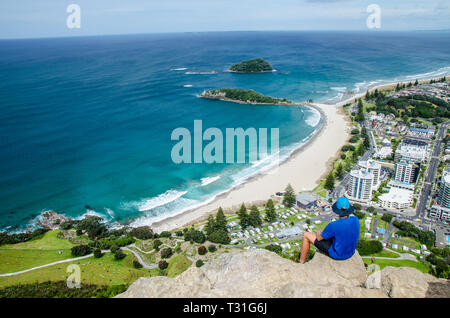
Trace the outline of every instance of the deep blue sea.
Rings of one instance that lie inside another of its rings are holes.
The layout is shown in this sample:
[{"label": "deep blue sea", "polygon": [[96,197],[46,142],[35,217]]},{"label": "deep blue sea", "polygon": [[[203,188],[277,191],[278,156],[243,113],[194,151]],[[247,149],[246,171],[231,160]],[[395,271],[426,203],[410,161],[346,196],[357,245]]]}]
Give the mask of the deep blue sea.
[{"label": "deep blue sea", "polygon": [[[345,91],[361,92],[371,85],[397,80],[422,78],[450,73],[450,31],[396,33],[342,32],[250,32],[192,33],[16,40],[0,40],[0,229],[16,230],[30,226],[43,211],[54,210],[72,217],[79,217],[87,212],[86,205],[107,220],[122,223],[147,224],[206,201],[267,167],[270,162],[239,164],[174,164],[171,159],[171,151],[176,141],[170,140],[174,128],[184,127],[192,131],[194,120],[203,120],[203,128],[279,128],[281,157],[286,157],[305,142],[323,123],[315,110],[305,107],[267,106],[246,105],[201,99],[195,96],[206,89],[229,87],[253,89],[266,95],[300,101],[311,99],[315,101],[331,102],[338,100]],[[277,71],[263,74],[235,74],[224,71],[233,63],[256,57],[267,59]]]}]

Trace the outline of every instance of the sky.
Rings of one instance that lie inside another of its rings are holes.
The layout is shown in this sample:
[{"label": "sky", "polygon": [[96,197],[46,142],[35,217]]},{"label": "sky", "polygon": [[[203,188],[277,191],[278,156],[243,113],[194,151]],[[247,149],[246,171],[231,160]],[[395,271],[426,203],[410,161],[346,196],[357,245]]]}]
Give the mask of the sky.
[{"label": "sky", "polygon": [[[230,0],[17,0],[1,0],[0,5],[0,38],[27,38],[149,33],[182,32],[291,30],[362,30],[373,31],[433,30],[450,29],[450,0],[444,0]],[[381,10],[381,24],[379,29],[368,29],[366,21],[369,15],[366,8],[371,4],[377,4]],[[78,4],[81,10],[80,19],[80,28],[68,28],[66,22],[69,15],[66,8],[71,4]]]}]

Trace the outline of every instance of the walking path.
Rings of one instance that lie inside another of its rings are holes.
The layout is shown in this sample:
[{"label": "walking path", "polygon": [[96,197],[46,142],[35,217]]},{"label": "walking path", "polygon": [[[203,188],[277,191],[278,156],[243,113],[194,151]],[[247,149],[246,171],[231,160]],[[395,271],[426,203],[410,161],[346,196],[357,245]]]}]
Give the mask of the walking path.
[{"label": "walking path", "polygon": [[400,256],[397,258],[387,257],[383,257],[365,256],[361,257],[364,258],[371,258],[378,259],[395,260],[393,261],[400,260],[409,260],[417,262],[417,261],[416,257],[408,253],[400,253],[396,251],[392,250],[388,248],[385,248],[385,249],[398,255]]}]

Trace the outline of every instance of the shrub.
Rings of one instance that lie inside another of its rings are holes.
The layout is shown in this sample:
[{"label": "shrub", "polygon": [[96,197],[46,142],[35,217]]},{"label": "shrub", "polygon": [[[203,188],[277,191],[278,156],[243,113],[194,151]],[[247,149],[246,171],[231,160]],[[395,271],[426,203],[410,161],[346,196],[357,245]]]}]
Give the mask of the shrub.
[{"label": "shrub", "polygon": [[362,219],[366,216],[365,215],[363,212],[359,211],[355,211],[353,214],[359,218],[357,219]]},{"label": "shrub", "polygon": [[231,240],[226,231],[222,230],[215,230],[208,236],[208,240],[215,243],[222,244],[229,244]]},{"label": "shrub", "polygon": [[138,260],[134,259],[133,262],[133,267],[137,269],[139,269],[143,267],[142,265]]},{"label": "shrub", "polygon": [[160,240],[156,239],[153,241],[153,248],[157,251],[159,251],[159,248],[162,243]]},{"label": "shrub", "polygon": [[180,237],[183,236],[184,233],[181,231],[177,231],[175,232],[176,236]]},{"label": "shrub", "polygon": [[125,258],[126,254],[119,248],[114,254],[114,256],[116,260],[120,260],[124,258]]},{"label": "shrub", "polygon": [[72,255],[78,257],[87,255],[91,253],[92,253],[92,248],[87,245],[79,245],[71,248],[71,251]]},{"label": "shrub", "polygon": [[154,234],[152,230],[149,226],[140,226],[142,227],[133,228],[131,231],[131,235],[136,238],[144,240],[153,238],[154,236]]},{"label": "shrub", "polygon": [[167,231],[164,231],[160,233],[159,236],[159,237],[164,238],[169,238],[171,237],[171,233]]},{"label": "shrub", "polygon": [[102,218],[95,216],[87,216],[77,224],[77,229],[81,230],[86,231],[90,239],[94,239],[99,236],[101,236],[107,233],[107,230],[105,225],[101,223]]},{"label": "shrub", "polygon": [[110,250],[113,254],[119,250],[119,247],[116,245],[112,245],[110,249]]},{"label": "shrub", "polygon": [[209,245],[208,247],[208,251],[212,253],[214,253],[217,249],[215,245]]},{"label": "shrub", "polygon": [[170,258],[173,254],[173,252],[171,248],[169,247],[170,248],[165,248],[161,250],[161,257],[164,258]]},{"label": "shrub", "polygon": [[204,265],[204,262],[201,260],[197,260],[196,263],[196,267],[198,267],[198,268]]},{"label": "shrub", "polygon": [[198,254],[200,255],[204,255],[208,252],[207,251],[206,247],[202,245],[203,246],[199,246],[198,249]]},{"label": "shrub", "polygon": [[159,269],[163,270],[167,268],[168,266],[168,262],[164,260],[160,260],[158,264]]},{"label": "shrub", "polygon": [[381,252],[383,250],[383,246],[381,242],[377,240],[359,240],[357,244],[357,249],[360,255],[361,256],[365,256]]},{"label": "shrub", "polygon": [[72,220],[67,220],[69,221],[65,221],[61,223],[60,222],[59,228],[62,230],[68,230],[72,228],[77,222],[76,222]]},{"label": "shrub", "polygon": [[101,258],[103,255],[102,251],[100,250],[102,249],[95,249],[94,252],[94,257],[97,258]]},{"label": "shrub", "polygon": [[83,233],[81,229],[77,229],[76,232],[76,234],[77,236],[81,236]]},{"label": "shrub", "polygon": [[385,221],[389,223],[390,223],[393,217],[393,214],[389,213],[384,213],[382,217],[381,216],[381,220]]},{"label": "shrub", "polygon": [[184,234],[185,241],[192,241],[199,244],[203,244],[205,242],[206,238],[203,232],[196,230],[192,228]]}]

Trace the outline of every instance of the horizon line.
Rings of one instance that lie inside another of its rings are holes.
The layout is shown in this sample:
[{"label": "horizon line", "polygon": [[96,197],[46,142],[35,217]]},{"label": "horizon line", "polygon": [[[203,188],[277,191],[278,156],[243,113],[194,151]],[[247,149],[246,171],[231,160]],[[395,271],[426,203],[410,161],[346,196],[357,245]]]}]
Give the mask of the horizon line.
[{"label": "horizon line", "polygon": [[421,32],[441,32],[450,31],[450,27],[446,29],[418,29],[414,30],[376,29],[343,29],[341,30],[315,29],[281,30],[227,30],[205,31],[178,31],[156,32],[128,33],[106,34],[77,35],[46,36],[40,37],[1,37],[0,41],[15,40],[27,40],[50,39],[78,38],[91,37],[123,36],[142,35],[154,35],[177,34],[202,33],[233,33],[256,32],[352,32],[375,33],[385,33],[383,32],[391,33],[396,32],[400,33]]}]

